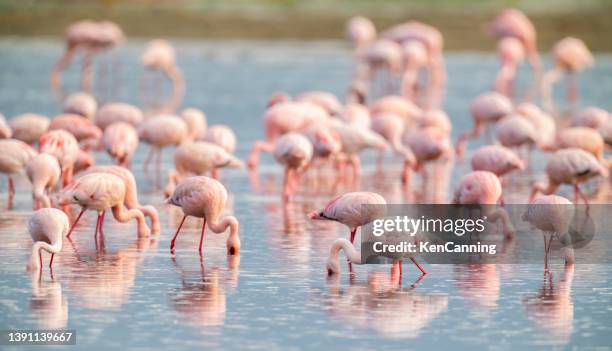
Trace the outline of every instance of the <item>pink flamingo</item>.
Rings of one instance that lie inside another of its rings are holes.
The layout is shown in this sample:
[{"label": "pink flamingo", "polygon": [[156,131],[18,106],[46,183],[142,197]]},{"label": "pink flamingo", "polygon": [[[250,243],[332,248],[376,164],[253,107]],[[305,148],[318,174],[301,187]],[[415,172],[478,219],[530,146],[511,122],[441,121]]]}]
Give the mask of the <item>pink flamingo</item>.
[{"label": "pink flamingo", "polygon": [[74,165],[74,172],[75,174],[85,170],[95,164],[95,159],[93,155],[89,152],[82,150],[84,149],[79,149],[79,152],[78,152],[76,161]]},{"label": "pink flamingo", "polygon": [[612,146],[612,118],[610,118],[598,128],[598,131],[602,137],[607,146],[610,147]]},{"label": "pink flamingo", "polygon": [[8,175],[8,208],[12,209],[12,202],[15,192],[15,188],[12,176],[19,173],[22,173],[31,159],[35,157],[37,153],[34,149],[27,144],[21,141],[13,139],[0,139],[0,165],[0,173],[4,173]]},{"label": "pink flamingo", "polygon": [[415,101],[415,96],[417,89],[418,78],[419,72],[422,68],[426,67],[429,60],[427,50],[425,46],[422,42],[415,40],[405,41],[402,45],[403,59],[403,71],[401,81],[401,90],[402,96],[411,101]]},{"label": "pink flamingo", "polygon": [[530,147],[537,143],[538,138],[537,133],[533,125],[525,118],[519,115],[511,114],[498,121],[495,130],[497,140],[504,146],[511,148],[519,148],[525,145]]},{"label": "pink flamingo", "polygon": [[515,9],[505,9],[498,14],[490,26],[490,30],[493,35],[500,39],[509,38],[515,38],[521,42],[523,49],[532,68],[535,82],[538,83],[541,75],[541,61],[537,47],[537,36],[535,28],[533,24],[525,14],[519,10]]},{"label": "pink flamingo", "polygon": [[[335,160],[339,157],[342,150],[342,146],[340,138],[336,132],[329,125],[321,124],[322,125],[313,126],[303,133],[308,139],[312,145],[313,149],[313,159],[317,158],[324,159],[330,159]],[[311,162],[308,167],[312,164]]]},{"label": "pink flamingo", "polygon": [[168,41],[160,39],[150,40],[147,46],[141,57],[141,64],[148,69],[160,71],[169,79],[173,87],[173,93],[169,103],[169,107],[171,111],[181,104],[185,90],[185,83],[181,72],[176,63],[176,53],[174,48]]},{"label": "pink flamingo", "polygon": [[[382,39],[378,39],[370,44],[361,54],[361,59],[367,63],[368,70],[366,76],[368,81],[372,83],[376,77],[378,71],[385,71],[387,75],[385,83],[386,85],[384,89],[382,89],[383,95],[390,93],[393,87],[393,76],[401,74],[402,64],[402,51],[401,46],[392,40]],[[371,87],[370,92],[373,90]]]},{"label": "pink flamingo", "polygon": [[412,164],[405,163],[402,175],[402,182],[409,184],[411,168],[417,171],[421,172],[422,177],[425,178],[425,163],[452,157],[453,153],[452,143],[448,134],[440,129],[433,127],[427,127],[425,128],[405,133],[402,142],[411,150],[414,155],[416,162]]},{"label": "pink flamingo", "polygon": [[167,203],[181,208],[184,214],[178,228],[171,241],[170,250],[174,254],[176,240],[182,226],[187,216],[192,216],[204,219],[202,227],[199,250],[201,256],[205,233],[206,224],[215,233],[220,234],[225,232],[227,228],[230,228],[230,233],[226,242],[227,251],[228,255],[239,255],[240,251],[239,226],[238,220],[233,216],[226,216],[221,219],[220,216],[225,207],[228,195],[224,186],[216,180],[205,176],[189,177],[179,184],[172,195],[167,201]]},{"label": "pink flamingo", "polygon": [[338,116],[342,109],[342,105],[338,99],[334,94],[328,92],[322,91],[307,91],[300,94],[296,97],[295,101],[306,102],[312,103],[322,108],[331,116]]},{"label": "pink flamingo", "polygon": [[[465,175],[461,178],[453,199],[453,203],[465,205],[495,205],[502,201],[502,187],[499,178],[494,174],[488,171],[474,171]],[[485,206],[483,209],[488,221],[491,222],[501,221],[505,238],[509,240],[514,238],[514,229],[509,216],[505,209],[501,207],[494,208],[494,206]]]},{"label": "pink flamingo", "polygon": [[189,142],[181,144],[175,151],[174,159],[175,169],[169,172],[168,183],[165,189],[165,195],[170,196],[174,191],[177,183],[190,175],[204,175],[210,172],[213,178],[219,179],[219,169],[227,167],[232,168],[238,168],[243,167],[243,162],[218,145],[207,142],[199,141],[197,142]]},{"label": "pink flamingo", "polygon": [[556,151],[548,160],[546,167],[546,171],[548,178],[548,184],[538,182],[533,185],[529,201],[533,201],[539,192],[545,195],[550,195],[554,193],[561,184],[570,184],[574,186],[575,195],[576,201],[579,195],[588,206],[588,199],[580,190],[579,184],[597,176],[608,177],[608,170],[601,165],[593,155],[581,149],[575,148],[568,148]]},{"label": "pink flamingo", "polygon": [[589,50],[582,40],[576,38],[568,37],[556,43],[552,50],[552,54],[555,62],[554,67],[543,76],[542,83],[542,95],[545,106],[550,110],[554,109],[552,98],[552,87],[554,83],[560,79],[563,74],[566,74],[568,78],[567,91],[567,97],[571,105],[574,105],[577,99],[577,85],[575,77],[577,73],[585,69],[594,65],[594,58]]},{"label": "pink flamingo", "polygon": [[0,113],[0,139],[10,139],[12,136],[12,130],[6,120],[5,116]]},{"label": "pink flamingo", "polygon": [[276,142],[273,153],[274,157],[279,163],[285,167],[284,182],[283,199],[287,199],[295,193],[300,171],[306,167],[312,159],[313,153],[313,146],[309,140],[304,136],[298,133],[290,132],[280,137]]},{"label": "pink flamingo", "polygon": [[[381,195],[371,192],[350,192],[334,197],[323,209],[311,212],[308,217],[313,220],[327,220],[339,222],[349,227],[350,233],[350,245],[354,243],[356,232],[359,227],[367,224],[378,218],[381,218],[385,214],[386,201]],[[361,206],[363,205],[372,205],[370,206]]]},{"label": "pink flamingo", "polygon": [[82,116],[74,114],[61,114],[53,118],[49,126],[49,130],[64,130],[72,134],[83,147],[89,149],[97,147],[102,136],[102,131],[96,126],[95,126],[91,120],[83,118]]},{"label": "pink flamingo", "polygon": [[26,173],[32,185],[32,196],[35,209],[51,207],[51,204],[48,195],[56,186],[60,178],[61,170],[58,160],[52,155],[42,153],[32,158],[26,166]]},{"label": "pink flamingo", "polygon": [[37,143],[42,135],[48,131],[51,121],[48,117],[42,115],[30,113],[26,113],[12,118],[9,122],[10,127],[12,130],[12,138],[20,140],[30,145]]},{"label": "pink flamingo", "polygon": [[446,112],[442,110],[438,109],[429,109],[424,111],[421,117],[418,121],[418,128],[422,129],[430,127],[434,127],[447,134],[450,135],[452,131],[452,124]]},{"label": "pink flamingo", "polygon": [[486,126],[490,124],[495,123],[512,112],[513,108],[511,101],[505,96],[495,92],[488,92],[480,95],[473,100],[470,109],[474,124],[472,131],[463,133],[459,136],[456,148],[458,156],[462,157],[465,152],[466,145],[465,145],[468,140],[478,138]]},{"label": "pink flamingo", "polygon": [[208,128],[207,129],[202,139],[204,141],[216,144],[222,147],[226,151],[231,154],[236,150],[237,139],[235,134],[229,126],[220,124],[221,125],[213,125]]},{"label": "pink flamingo", "polygon": [[169,146],[177,146],[186,141],[190,140],[188,126],[182,118],[174,115],[159,115],[148,119],[139,126],[138,133],[141,141],[150,145],[150,151],[143,164],[143,170],[147,173],[149,161],[156,155],[156,174],[159,176],[161,169],[162,149]]},{"label": "pink flamingo", "polygon": [[199,140],[203,138],[207,129],[207,121],[206,116],[203,111],[195,108],[186,108],[180,113],[180,117],[184,120],[187,125],[189,129],[189,133],[191,136],[192,140]]},{"label": "pink flamingo", "polygon": [[355,16],[350,19],[347,24],[346,31],[346,35],[352,47],[357,50],[361,49],[365,47],[375,40],[376,36],[376,29],[372,21],[365,17],[361,16]]},{"label": "pink flamingo", "polygon": [[118,165],[125,167],[130,167],[132,157],[135,153],[138,147],[139,141],[138,133],[132,125],[124,122],[115,122],[107,127],[104,131],[102,142],[105,149],[110,156],[117,161]]},{"label": "pink flamingo", "polygon": [[126,191],[125,193],[124,204],[127,209],[136,209],[141,211],[145,216],[150,218],[151,224],[151,230],[152,234],[156,235],[160,233],[160,225],[158,212],[154,206],[150,205],[142,205],[139,201],[136,181],[131,171],[123,167],[114,165],[108,166],[97,166],[91,167],[78,176],[85,175],[92,173],[106,173],[114,175],[118,177],[123,181]]},{"label": "pink flamingo", "polygon": [[247,164],[250,169],[256,169],[259,162],[259,155],[261,151],[272,152],[277,138],[284,134],[292,131],[296,132],[305,130],[310,126],[325,122],[329,120],[329,114],[321,107],[312,103],[302,102],[285,101],[272,104],[266,111],[264,115],[265,134],[266,134],[265,140],[261,141],[256,141],[252,148]]},{"label": "pink flamingo", "polygon": [[39,142],[41,153],[46,153],[54,156],[59,161],[62,173],[62,186],[66,186],[71,182],[74,171],[74,166],[78,157],[79,151],[79,146],[75,137],[71,134],[63,130],[53,130],[42,135]]},{"label": "pink flamingo", "polygon": [[586,127],[569,127],[558,132],[553,143],[541,145],[542,150],[547,151],[554,151],[567,148],[578,148],[588,152],[595,156],[599,162],[606,164],[608,163],[604,159],[604,153],[605,143],[603,138],[597,130]]},{"label": "pink flamingo", "polygon": [[78,204],[82,209],[65,237],[69,238],[81,217],[86,210],[93,210],[98,212],[98,219],[95,232],[95,237],[99,233],[103,234],[103,221],[107,209],[111,209],[116,220],[122,223],[126,222],[132,219],[136,219],[138,226],[138,236],[149,236],[151,232],[145,221],[143,212],[138,209],[134,208],[127,210],[124,207],[126,195],[126,187],[124,181],[118,176],[110,173],[92,172],[77,179],[61,191],[58,197],[58,205],[63,206],[71,204]]},{"label": "pink flamingo", "polygon": [[142,123],[144,119],[142,111],[135,106],[125,103],[114,102],[116,103],[109,103],[102,106],[97,113],[94,120],[95,123],[102,131],[108,126],[116,122],[124,122],[136,127]]},{"label": "pink flamingo", "polygon": [[52,265],[55,254],[59,254],[62,249],[62,238],[68,231],[70,226],[67,215],[63,212],[54,208],[45,208],[35,211],[28,223],[28,230],[31,236],[33,243],[31,251],[31,255],[27,267],[28,271],[42,271],[42,250],[49,252],[51,256],[49,263],[49,268],[52,269]]},{"label": "pink flamingo", "polygon": [[371,124],[371,117],[368,108],[361,104],[355,103],[349,103],[344,106],[342,111],[339,116],[339,118],[348,124],[353,124],[358,126],[362,128],[370,128]]},{"label": "pink flamingo", "polygon": [[[562,242],[569,236],[570,225],[574,216],[574,206],[570,201],[563,197],[555,195],[545,195],[532,200],[526,211],[522,216],[522,220],[528,222],[534,227],[542,231],[544,242],[544,258],[545,270],[548,271],[548,256],[552,241],[555,236]],[[566,265],[573,265],[574,261],[574,251],[572,246],[569,245],[563,248]]]},{"label": "pink flamingo", "polygon": [[515,152],[510,149],[500,145],[488,145],[479,148],[472,154],[471,164],[473,171],[488,171],[494,173],[496,176],[501,177],[515,170],[523,170],[525,166],[524,162],[520,158]]},{"label": "pink flamingo", "polygon": [[372,130],[384,137],[391,146],[395,153],[402,157],[406,168],[411,168],[416,166],[416,159],[414,154],[410,148],[402,143],[402,134],[403,136],[405,126],[403,120],[398,116],[392,113],[382,113],[374,116],[372,120]]},{"label": "pink flamingo", "polygon": [[514,97],[513,90],[514,84],[516,77],[516,72],[518,67],[523,60],[525,56],[524,48],[520,40],[513,37],[505,37],[499,41],[497,49],[501,62],[501,67],[495,81],[495,91],[509,97]]},{"label": "pink flamingo", "polygon": [[83,92],[77,92],[69,95],[66,99],[64,103],[64,113],[70,114],[74,114],[79,115],[88,119],[93,120],[98,107],[97,101],[95,99],[91,94]]},{"label": "pink flamingo", "polygon": [[572,118],[571,125],[575,127],[581,126],[596,129],[611,119],[610,115],[607,111],[600,108],[594,107],[588,107],[581,110]]},{"label": "pink flamingo", "polygon": [[527,119],[533,126],[535,130],[537,139],[537,144],[540,145],[553,144],[556,134],[556,123],[553,117],[543,111],[536,105],[529,103],[522,103],[515,107],[515,113]]}]

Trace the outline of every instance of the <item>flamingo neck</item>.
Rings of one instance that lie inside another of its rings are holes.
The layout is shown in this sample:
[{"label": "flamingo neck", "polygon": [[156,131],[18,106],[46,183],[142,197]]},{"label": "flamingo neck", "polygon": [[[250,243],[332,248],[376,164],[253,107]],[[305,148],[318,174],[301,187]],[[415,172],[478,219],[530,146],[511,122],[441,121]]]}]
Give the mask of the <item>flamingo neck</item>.
[{"label": "flamingo neck", "polygon": [[29,262],[27,266],[28,270],[37,270],[41,268],[41,264],[39,258],[39,254],[42,249],[50,253],[55,254],[60,253],[62,245],[61,239],[53,244],[49,244],[45,242],[41,241],[35,242],[32,246],[31,252],[31,256]]},{"label": "flamingo neck", "polygon": [[357,264],[361,264],[361,255],[349,241],[341,238],[336,240],[332,246],[330,250],[330,255],[329,259],[334,262],[339,263],[339,252],[343,250],[350,262]]},{"label": "flamingo neck", "polygon": [[235,216],[227,216],[217,222],[215,221],[210,221],[208,224],[210,229],[215,233],[219,234],[224,233],[227,228],[230,227],[230,233],[227,239],[226,244],[229,255],[238,254],[240,249],[239,228],[239,223]]}]

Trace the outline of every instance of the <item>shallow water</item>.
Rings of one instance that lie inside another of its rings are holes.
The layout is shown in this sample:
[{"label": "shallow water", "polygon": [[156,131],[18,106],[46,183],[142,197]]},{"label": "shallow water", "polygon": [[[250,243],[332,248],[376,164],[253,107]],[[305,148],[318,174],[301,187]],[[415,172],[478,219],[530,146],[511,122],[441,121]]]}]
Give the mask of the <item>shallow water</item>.
[{"label": "shallow water", "polygon": [[[392,279],[387,265],[355,266],[355,276],[349,277],[344,266],[340,277],[328,279],[324,270],[329,247],[335,237],[348,237],[347,229],[339,225],[306,220],[306,213],[323,205],[334,193],[332,176],[323,173],[320,178],[306,177],[295,200],[284,206],[279,199],[283,171],[266,155],[257,176],[250,178],[245,170],[222,171],[222,180],[232,195],[226,212],[235,214],[241,222],[242,255],[228,259],[225,254],[225,236],[207,233],[203,261],[197,254],[200,221],[188,218],[173,258],[169,252],[169,241],[181,217],[180,210],[162,204],[162,193],[140,169],[147,147],[142,144],[134,164],[142,203],[155,205],[161,213],[162,233],[157,237],[137,239],[134,223],[119,224],[107,216],[103,245],[93,240],[95,215],[89,212],[55,262],[53,276],[45,268],[41,281],[24,273],[31,242],[25,225],[32,212],[28,181],[20,178],[14,211],[7,211],[3,204],[0,215],[0,329],[68,328],[77,330],[78,349],[105,350],[111,347],[142,349],[159,346],[186,349],[199,347],[254,349],[382,349],[421,349],[426,347],[464,349],[483,347],[495,349],[570,348],[609,348],[612,343],[612,290],[610,286],[611,265],[578,265],[572,270],[564,270],[558,252],[553,253],[553,277],[544,279],[542,265],[424,265],[430,274],[419,282],[416,268],[405,264],[401,289]],[[178,42],[179,61],[187,81],[186,105],[206,110],[209,124],[224,123],[233,127],[239,137],[238,156],[244,159],[254,140],[263,135],[261,117],[267,96],[281,89],[291,93],[320,88],[342,95],[350,76],[350,53],[337,43],[201,42]],[[30,111],[53,116],[61,108],[47,87],[47,73],[63,47],[59,41],[1,40],[0,45],[0,108],[7,117]],[[448,54],[449,83],[444,107],[454,122],[454,135],[472,125],[467,110],[472,98],[489,87],[498,64],[494,55],[473,53]],[[399,161],[387,156],[385,172],[375,170],[375,154],[366,153],[360,189],[380,192],[390,204],[414,201],[446,201],[459,176],[469,167],[466,163],[448,166],[446,176],[434,178],[439,182],[436,194],[423,191],[417,178],[411,191],[403,191],[399,181]],[[612,109],[612,56],[599,55],[596,67],[580,76],[582,104]],[[121,81],[113,96],[140,105],[138,86],[143,72],[135,59],[145,43],[135,42],[117,51]],[[530,182],[542,177],[543,154],[534,154],[533,171],[507,179],[506,202],[526,202]],[[595,202],[610,202],[609,182],[590,183],[587,191]],[[67,87],[77,86],[74,67],[66,76]],[[164,151],[164,170],[171,168],[171,150]],[[95,85],[109,99],[109,83]],[[96,154],[99,165],[111,162],[105,154]],[[6,199],[6,180],[0,179],[2,202]],[[480,143],[470,143],[471,151]],[[561,191],[571,196],[570,188]]]}]

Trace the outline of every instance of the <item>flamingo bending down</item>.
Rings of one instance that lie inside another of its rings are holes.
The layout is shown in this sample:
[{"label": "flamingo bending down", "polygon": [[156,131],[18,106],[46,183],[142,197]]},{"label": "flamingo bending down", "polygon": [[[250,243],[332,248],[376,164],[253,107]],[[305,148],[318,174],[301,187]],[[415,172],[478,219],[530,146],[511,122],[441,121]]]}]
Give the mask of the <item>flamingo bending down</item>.
[{"label": "flamingo bending down", "polygon": [[470,110],[474,123],[472,131],[463,133],[459,136],[456,147],[457,153],[461,158],[464,155],[467,141],[479,137],[485,127],[490,124],[495,123],[512,112],[513,108],[511,101],[505,96],[495,92],[488,92],[480,95],[474,99],[471,105]]},{"label": "flamingo bending down", "polygon": [[131,163],[131,159],[138,147],[139,141],[138,132],[130,124],[123,122],[115,122],[107,127],[104,131],[102,142],[107,153],[114,159],[115,159],[120,166],[129,167]]},{"label": "flamingo bending down", "polygon": [[581,110],[575,115],[573,117],[571,122],[571,126],[580,126],[592,128],[597,129],[602,125],[612,119],[609,112],[603,109],[595,107],[588,107]]},{"label": "flamingo bending down", "polygon": [[105,173],[112,174],[121,178],[125,186],[126,191],[124,200],[124,204],[127,209],[136,209],[141,211],[145,216],[150,218],[151,224],[151,230],[152,234],[156,235],[160,233],[160,225],[158,212],[154,206],[150,205],[141,205],[138,198],[137,183],[131,171],[123,167],[114,165],[107,166],[95,166],[90,168],[86,171],[78,175],[80,176],[92,173]]},{"label": "flamingo bending down", "polygon": [[436,127],[428,127],[410,132],[404,134],[402,142],[413,152],[416,162],[411,165],[405,162],[402,177],[402,182],[409,185],[411,168],[420,171],[423,178],[425,175],[425,164],[429,162],[452,157],[453,153],[452,143],[448,134]]},{"label": "flamingo bending down", "polygon": [[600,163],[605,164],[609,163],[604,158],[605,141],[599,132],[594,129],[586,127],[569,127],[558,132],[553,143],[541,145],[541,149],[545,151],[555,151],[560,149],[573,148],[578,148],[588,152],[595,156]]},{"label": "flamingo bending down", "polygon": [[206,116],[203,111],[195,108],[186,108],[180,113],[180,117],[181,117],[188,127],[188,129],[191,140],[199,140],[204,138],[208,126]]},{"label": "flamingo bending down", "polygon": [[80,148],[76,139],[70,132],[62,130],[53,130],[42,135],[39,142],[41,153],[46,153],[56,157],[59,162],[61,169],[62,186],[66,186],[71,182],[74,171],[74,166],[77,160]]},{"label": "flamingo bending down", "polygon": [[58,160],[54,156],[47,154],[39,154],[31,159],[27,165],[26,169],[26,173],[32,185],[32,197],[34,202],[33,206],[35,209],[51,207],[51,204],[48,195],[56,186],[60,178],[61,170]]},{"label": "flamingo bending down", "polygon": [[152,157],[156,156],[156,175],[159,176],[161,172],[161,167],[162,151],[164,147],[173,146],[177,146],[186,141],[190,140],[190,132],[187,125],[183,119],[174,115],[158,115],[147,120],[139,126],[138,133],[141,141],[150,145],[150,151],[143,164],[143,171],[148,172],[148,165]]},{"label": "flamingo bending down", "polygon": [[538,137],[537,132],[533,124],[525,118],[519,115],[511,114],[498,121],[495,130],[495,134],[498,141],[504,146],[510,148],[519,148],[526,145],[530,148],[537,143]]},{"label": "flamingo bending down", "polygon": [[544,242],[544,258],[545,270],[548,270],[548,255],[552,241],[555,235],[562,243],[569,244],[563,248],[564,252],[566,265],[573,265],[574,261],[574,251],[571,245],[571,238],[569,241],[569,228],[574,216],[574,205],[570,201],[563,197],[554,195],[546,195],[533,200],[529,205],[526,211],[522,216],[522,220],[531,223],[532,226],[542,231]]},{"label": "flamingo bending down", "polygon": [[579,183],[585,182],[592,178],[599,176],[608,177],[608,170],[601,165],[593,155],[581,149],[575,148],[568,148],[556,151],[549,159],[546,166],[546,171],[548,178],[548,184],[538,182],[533,185],[529,201],[533,201],[539,192],[545,195],[550,195],[554,193],[561,184],[570,184],[574,186],[576,201],[579,195],[588,206],[588,199],[580,190]]},{"label": "flamingo bending down", "polygon": [[382,113],[374,116],[372,120],[372,130],[384,137],[391,146],[396,154],[400,155],[404,161],[404,172],[407,172],[407,169],[415,167],[417,162],[414,154],[410,147],[403,144],[402,141],[402,137],[404,133],[405,125],[400,117],[392,113]]},{"label": "flamingo bending down", "polygon": [[338,196],[332,199],[323,209],[311,212],[308,216],[313,220],[329,220],[339,222],[350,228],[350,244],[354,242],[356,232],[359,227],[367,224],[378,218],[382,218],[385,212],[386,202],[382,196],[376,193],[370,192],[350,192]]},{"label": "flamingo bending down", "polygon": [[220,216],[225,207],[228,195],[224,186],[216,180],[205,176],[194,176],[186,179],[178,185],[171,197],[165,202],[175,206],[181,207],[184,215],[171,241],[170,250],[174,254],[176,240],[182,226],[187,216],[192,216],[204,219],[202,227],[199,250],[201,256],[205,233],[206,224],[215,233],[219,234],[224,233],[227,228],[230,228],[230,233],[226,242],[227,251],[228,255],[238,255],[240,251],[239,226],[238,220],[233,216],[226,216],[221,219]]},{"label": "flamingo bending down", "polygon": [[[337,238],[332,245],[327,263],[327,271],[329,276],[340,273],[339,254],[340,251],[344,251],[350,263],[362,264],[361,255],[354,247],[352,243],[346,239],[342,238]],[[422,275],[427,275],[427,273],[422,266],[418,263],[414,257],[410,257],[410,259],[421,272]],[[399,266],[400,276],[401,278],[402,268],[401,256],[393,259],[393,264]],[[381,238],[385,240],[385,237]]]},{"label": "flamingo bending down", "polygon": [[124,181],[118,176],[108,173],[89,173],[77,179],[67,187],[60,191],[58,204],[61,206],[72,204],[78,204],[82,209],[78,216],[72,225],[67,235],[69,237],[82,215],[87,210],[93,210],[98,212],[98,220],[95,232],[95,237],[99,233],[103,234],[103,221],[107,209],[112,209],[113,215],[116,220],[122,223],[126,222],[132,219],[136,219],[138,226],[138,236],[149,236],[151,232],[145,221],[143,212],[137,209],[133,208],[126,211],[124,207],[126,195],[126,187]]},{"label": "flamingo bending down", "polygon": [[21,141],[13,139],[0,139],[0,173],[4,173],[8,175],[8,208],[12,209],[12,202],[15,192],[15,188],[12,176],[19,173],[23,172],[30,160],[36,156],[37,154],[35,150],[27,144]]},{"label": "flamingo bending down", "polygon": [[297,184],[300,172],[303,169],[310,163],[313,155],[313,146],[309,139],[298,133],[291,132],[281,136],[277,141],[273,153],[275,159],[285,167],[284,180],[283,198],[286,199],[295,194]]},{"label": "flamingo bending down", "polygon": [[42,270],[42,249],[52,254],[49,263],[49,268],[52,269],[54,255],[60,253],[62,248],[62,238],[68,231],[70,226],[68,218],[66,214],[60,210],[53,208],[44,208],[36,211],[28,223],[28,230],[33,241],[30,259],[27,265],[28,271],[35,271]]}]

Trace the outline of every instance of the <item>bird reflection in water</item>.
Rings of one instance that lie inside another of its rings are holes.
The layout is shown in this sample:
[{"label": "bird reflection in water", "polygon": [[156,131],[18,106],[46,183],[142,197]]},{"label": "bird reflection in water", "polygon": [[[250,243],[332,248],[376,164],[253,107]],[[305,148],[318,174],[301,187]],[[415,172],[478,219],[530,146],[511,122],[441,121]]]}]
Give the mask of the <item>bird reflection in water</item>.
[{"label": "bird reflection in water", "polygon": [[236,289],[238,284],[240,256],[233,255],[227,257],[227,270],[216,266],[206,269],[204,265],[204,258],[200,256],[199,272],[196,275],[181,267],[175,257],[172,258],[176,268],[179,272],[181,279],[181,286],[171,292],[171,304],[180,316],[179,320],[183,323],[192,326],[219,327],[224,325],[226,316],[226,291],[228,288],[232,290]]},{"label": "bird reflection in water", "polygon": [[425,327],[448,308],[448,297],[443,294],[429,294],[417,292],[416,288],[422,277],[409,287],[403,288],[399,285],[400,277],[398,269],[388,272],[370,272],[367,281],[361,282],[351,278],[347,286],[340,286],[338,274],[328,280],[329,288],[324,297],[324,302],[328,312],[335,318],[351,326],[363,329],[373,329],[384,337],[397,339],[408,338],[416,338]]},{"label": "bird reflection in water", "polygon": [[523,303],[527,317],[546,333],[541,341],[549,345],[565,345],[570,341],[574,328],[574,306],[571,296],[571,291],[574,274],[574,265],[567,265],[563,275],[555,286],[552,272],[545,273],[541,288],[537,294],[524,298]]},{"label": "bird reflection in water", "polygon": [[41,280],[39,272],[31,272],[30,275],[32,287],[32,293],[29,304],[31,316],[36,321],[38,329],[61,329],[66,327],[68,319],[68,302],[66,298],[62,293],[62,287],[60,283],[54,279],[48,280]]},{"label": "bird reflection in water", "polygon": [[464,300],[468,302],[470,305],[487,309],[497,309],[500,295],[500,274],[495,264],[470,264],[466,265],[455,265],[456,281],[457,290]]}]

